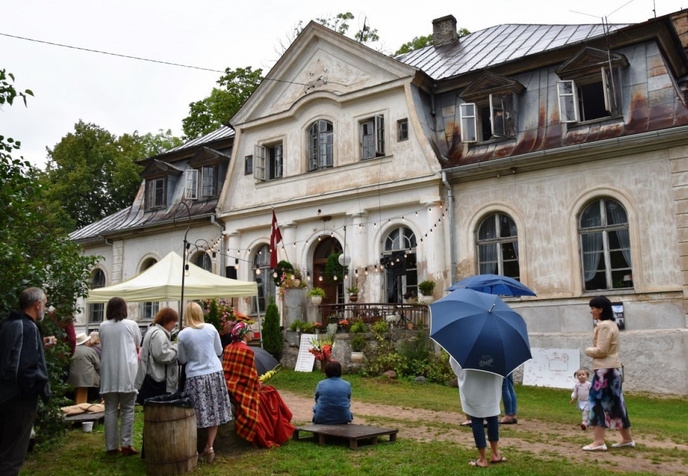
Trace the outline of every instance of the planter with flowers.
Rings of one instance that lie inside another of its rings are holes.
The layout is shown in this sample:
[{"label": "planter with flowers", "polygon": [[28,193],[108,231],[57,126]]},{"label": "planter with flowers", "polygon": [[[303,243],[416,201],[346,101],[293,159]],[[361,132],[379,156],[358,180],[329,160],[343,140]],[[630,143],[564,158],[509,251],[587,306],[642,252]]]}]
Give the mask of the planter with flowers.
[{"label": "planter with flowers", "polygon": [[422,296],[422,302],[425,304],[431,304],[434,300],[433,294],[435,286],[435,282],[431,280],[425,280],[418,284],[418,289]]},{"label": "planter with flowers", "polygon": [[330,335],[321,335],[311,339],[310,343],[311,345],[309,352],[314,355],[316,359],[320,362],[320,366],[323,372],[327,363],[332,360],[332,348],[334,344],[334,338]]},{"label": "planter with flowers", "polygon": [[350,327],[350,323],[347,319],[343,319],[338,322],[339,328],[341,330],[344,332],[348,332]]},{"label": "planter with flowers", "polygon": [[233,326],[237,320],[243,320],[249,324],[252,324],[252,321],[248,320],[246,316],[236,313],[227,299],[210,299],[201,301],[201,306],[204,312],[204,321],[212,325],[217,329],[224,344],[229,342],[229,334]]},{"label": "planter with flowers", "polygon": [[347,287],[347,292],[349,295],[349,301],[352,302],[358,302],[358,298],[359,288],[355,285],[348,288]]},{"label": "planter with flowers", "polygon": [[312,304],[318,306],[326,296],[325,290],[319,287],[314,287],[308,292],[308,296],[310,297]]}]

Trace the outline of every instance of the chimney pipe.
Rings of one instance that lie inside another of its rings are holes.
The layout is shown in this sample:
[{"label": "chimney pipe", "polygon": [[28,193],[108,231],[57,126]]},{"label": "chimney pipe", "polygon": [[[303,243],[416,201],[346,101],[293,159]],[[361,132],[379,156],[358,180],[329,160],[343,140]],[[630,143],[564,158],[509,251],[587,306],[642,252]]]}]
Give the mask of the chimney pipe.
[{"label": "chimney pipe", "polygon": [[433,43],[436,48],[453,42],[458,39],[457,26],[456,18],[452,15],[446,16],[433,20]]}]

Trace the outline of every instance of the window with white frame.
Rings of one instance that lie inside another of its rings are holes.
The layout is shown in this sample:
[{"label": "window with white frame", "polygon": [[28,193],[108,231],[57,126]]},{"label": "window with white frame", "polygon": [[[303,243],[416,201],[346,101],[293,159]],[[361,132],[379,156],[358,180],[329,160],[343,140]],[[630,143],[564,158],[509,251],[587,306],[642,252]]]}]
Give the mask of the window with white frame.
[{"label": "window with white frame", "polygon": [[146,185],[146,208],[151,209],[165,207],[166,205],[166,178],[156,178],[147,180]]},{"label": "window with white frame", "polygon": [[381,263],[385,270],[385,282],[386,302],[393,303],[402,303],[406,297],[418,296],[418,279],[416,259],[416,236],[410,228],[403,226],[391,229],[386,238],[384,244],[384,250],[382,254]]},{"label": "window with white frame", "polygon": [[210,256],[205,252],[198,252],[191,261],[197,266],[207,271],[212,272],[212,262]]},{"label": "window with white frame", "polygon": [[512,218],[504,213],[493,213],[486,217],[479,223],[476,234],[479,274],[498,274],[520,280],[520,270],[519,265],[517,228]]},{"label": "window with white frame", "polygon": [[281,142],[267,146],[256,145],[254,154],[255,160],[254,176],[257,180],[266,181],[282,178],[283,174],[283,147]]},{"label": "window with white frame", "polygon": [[[105,303],[93,303],[89,305],[89,315],[87,328],[87,332],[98,329],[99,325],[104,319]],[[105,286],[106,280],[104,272],[100,269],[96,268],[91,276],[90,289],[97,289]]]},{"label": "window with white frame", "polygon": [[198,198],[198,170],[194,169],[190,169],[186,171],[186,177],[185,198],[188,199],[194,200]]},{"label": "window with white frame", "polygon": [[629,228],[626,210],[620,202],[608,197],[595,200],[586,206],[579,217],[579,229],[581,260],[584,286],[585,291],[603,290],[633,287],[631,254]]},{"label": "window with white frame", "polygon": [[325,168],[333,167],[333,154],[334,150],[333,141],[333,123],[329,121],[321,119],[316,121],[311,124],[308,130],[308,171],[319,170]]},{"label": "window with white frame", "polygon": [[511,138],[515,136],[514,116],[515,118],[514,96],[511,92],[506,94],[489,94],[486,100],[479,102],[467,102],[460,105],[461,140],[468,143],[481,142],[491,140]]},{"label": "window with white frame", "polygon": [[[141,305],[141,316],[142,320],[149,321],[153,319],[157,313],[159,309],[159,302],[143,302]],[[154,258],[147,258],[143,263],[141,267],[140,272],[142,272],[156,264],[157,260]]]},{"label": "window with white frame", "polygon": [[362,160],[385,156],[384,121],[384,115],[376,115],[359,123],[359,128],[361,153]]},{"label": "window with white frame", "polygon": [[[272,271],[270,267],[270,249],[268,245],[262,245],[253,258],[253,265],[254,279],[257,284],[258,291],[257,302],[259,309],[253,309],[253,312],[259,311],[260,314],[264,314],[267,306],[271,298],[276,298],[276,286],[272,276]],[[252,305],[255,306],[255,301],[252,300]]]},{"label": "window with white frame", "polygon": [[213,165],[214,166],[206,166],[202,167],[201,172],[201,198],[212,198],[217,196],[217,184],[218,180],[217,173],[217,166]]},{"label": "window with white frame", "polygon": [[558,108],[561,123],[574,123],[621,116],[622,112],[621,96],[622,86],[622,71],[628,64],[627,59],[622,55],[588,47],[582,50],[570,60],[556,70],[556,74],[562,79],[557,82]]}]

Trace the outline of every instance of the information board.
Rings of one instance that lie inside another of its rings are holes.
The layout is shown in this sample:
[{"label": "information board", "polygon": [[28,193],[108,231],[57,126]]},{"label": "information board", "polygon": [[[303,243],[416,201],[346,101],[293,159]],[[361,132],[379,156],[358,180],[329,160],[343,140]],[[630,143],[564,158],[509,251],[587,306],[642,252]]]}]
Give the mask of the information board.
[{"label": "information board", "polygon": [[314,334],[301,334],[299,346],[299,350],[295,367],[295,371],[302,372],[309,372],[313,371],[315,360],[315,356],[308,350],[312,348],[311,340],[317,336]]},{"label": "information board", "polygon": [[547,387],[572,389],[575,383],[574,372],[580,368],[580,349],[561,349],[531,348],[532,359],[528,361],[524,364],[523,384],[526,385]]}]

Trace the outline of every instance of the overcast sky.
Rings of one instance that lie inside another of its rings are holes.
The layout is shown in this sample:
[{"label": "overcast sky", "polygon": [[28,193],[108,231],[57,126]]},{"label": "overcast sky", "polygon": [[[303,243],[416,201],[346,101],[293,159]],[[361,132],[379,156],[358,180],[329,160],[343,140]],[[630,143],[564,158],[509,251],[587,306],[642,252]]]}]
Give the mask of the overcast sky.
[{"label": "overcast sky", "polygon": [[[381,41],[376,47],[389,54],[414,37],[432,33],[432,19],[451,14],[455,16],[459,27],[474,31],[504,23],[546,24],[597,23],[605,16],[610,23],[637,23],[685,8],[688,0],[546,0],[486,0],[449,2],[445,0],[401,1],[374,0],[329,2],[321,0],[259,0],[255,1],[221,0],[3,0],[1,9],[3,21],[0,27],[0,67],[15,75],[17,89],[32,89],[36,96],[29,98],[28,109],[20,102],[0,110],[0,134],[21,141],[23,147],[15,157],[22,156],[42,168],[47,159],[46,147],[53,148],[80,120],[97,125],[116,135],[137,131],[141,134],[170,129],[174,135],[182,136],[181,122],[188,114],[188,103],[207,97],[224,69],[250,66],[268,71],[293,36],[293,31],[300,21],[305,25],[310,19],[330,17],[347,10],[355,15],[350,29],[356,31],[364,21],[378,30]],[[186,68],[49,45],[45,42],[209,69],[214,71]]]}]

